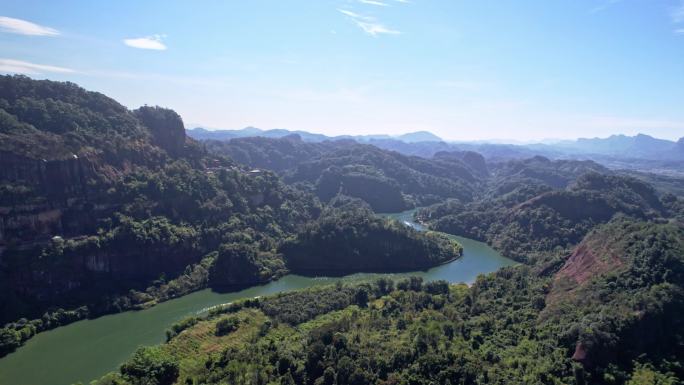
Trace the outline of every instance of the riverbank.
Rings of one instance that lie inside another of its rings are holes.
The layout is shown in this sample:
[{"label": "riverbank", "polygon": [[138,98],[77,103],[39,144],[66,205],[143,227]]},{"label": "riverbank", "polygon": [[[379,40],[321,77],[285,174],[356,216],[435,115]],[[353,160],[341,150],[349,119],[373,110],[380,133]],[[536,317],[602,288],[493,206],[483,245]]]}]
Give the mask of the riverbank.
[{"label": "riverbank", "polygon": [[[459,245],[457,253],[453,258],[441,258],[437,261],[424,258],[428,253],[417,252],[402,244],[395,245],[389,250],[396,251],[395,255],[388,255],[381,249],[366,250],[366,255],[375,256],[384,256],[384,260],[369,264],[367,259],[352,261],[345,258],[347,254],[339,255],[338,265],[319,262],[327,259],[315,254],[321,250],[304,251],[304,263],[289,262],[287,268],[275,269],[268,269],[269,274],[238,275],[240,279],[210,280],[210,269],[220,255],[216,252],[208,254],[198,262],[188,267],[184,273],[168,281],[161,281],[143,290],[132,290],[103,298],[97,301],[81,304],[79,308],[65,310],[59,306],[54,306],[54,310],[39,314],[40,318],[20,320],[6,324],[4,328],[0,328],[0,359],[12,352],[38,334],[85,319],[96,319],[101,316],[128,311],[144,310],[166,301],[208,288],[223,293],[236,292],[253,286],[266,284],[282,277],[287,274],[296,274],[308,276],[329,276],[340,277],[360,272],[371,273],[397,273],[426,270],[454,260],[459,257],[462,251]],[[404,218],[403,224],[422,232],[425,228],[410,221],[416,209],[399,213],[379,214],[382,218]],[[358,253],[358,247],[368,246],[367,241],[350,249]]]},{"label": "riverbank", "polygon": [[[165,340],[165,330],[175,322],[206,308],[242,299],[268,295],[315,286],[331,284],[341,280],[347,281],[363,279],[371,279],[383,276],[399,277],[416,275],[427,281],[442,280],[455,283],[460,282],[473,283],[478,275],[493,272],[502,267],[516,264],[511,260],[503,257],[486,244],[452,235],[463,247],[463,256],[449,263],[426,270],[392,274],[355,274],[343,277],[306,277],[290,274],[272,282],[231,293],[219,293],[206,289],[163,302],[144,310],[124,312],[76,322],[69,325],[38,334],[15,352],[0,360],[0,384],[40,385],[44,384],[67,385],[80,381],[85,383],[117,368],[138,346],[159,344]],[[400,213],[396,216],[410,214]]]}]

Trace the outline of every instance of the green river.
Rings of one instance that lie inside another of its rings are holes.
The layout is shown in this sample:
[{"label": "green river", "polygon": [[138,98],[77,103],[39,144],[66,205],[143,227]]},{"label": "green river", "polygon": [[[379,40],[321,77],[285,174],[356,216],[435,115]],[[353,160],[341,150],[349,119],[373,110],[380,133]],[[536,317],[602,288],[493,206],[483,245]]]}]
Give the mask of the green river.
[{"label": "green river", "polygon": [[[49,331],[38,334],[15,352],[0,360],[0,385],[69,385],[80,381],[85,384],[117,368],[140,345],[159,344],[165,340],[165,330],[173,323],[189,315],[199,313],[212,306],[246,298],[261,296],[319,285],[330,284],[342,279],[346,281],[376,277],[383,274],[356,274],[340,278],[322,277],[314,278],[291,274],[271,283],[231,293],[217,293],[207,289],[159,304],[146,310],[126,312],[78,322]],[[451,236],[462,244],[464,249],[463,258],[428,270],[391,275],[396,277],[408,275],[420,276],[427,280],[443,280],[470,283],[480,274],[491,272],[515,262],[500,255],[486,244],[461,237]],[[422,231],[422,226],[412,221],[413,210],[400,213],[387,215]]]}]

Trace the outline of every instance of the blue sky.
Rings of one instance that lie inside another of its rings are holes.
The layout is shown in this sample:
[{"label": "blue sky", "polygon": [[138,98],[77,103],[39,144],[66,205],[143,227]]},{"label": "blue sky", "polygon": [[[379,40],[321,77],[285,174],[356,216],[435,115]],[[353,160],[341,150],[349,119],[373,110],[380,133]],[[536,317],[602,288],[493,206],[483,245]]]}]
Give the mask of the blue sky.
[{"label": "blue sky", "polygon": [[179,112],[187,124],[230,129],[247,127],[300,129],[328,134],[402,133],[426,129],[450,140],[509,139],[521,141],[644,133],[673,140],[684,135],[684,0],[387,0],[93,1],[77,0],[55,1],[3,0],[0,10],[0,73],[25,73],[32,77],[73,81],[89,89],[106,93],[132,109],[144,104],[167,106]]}]

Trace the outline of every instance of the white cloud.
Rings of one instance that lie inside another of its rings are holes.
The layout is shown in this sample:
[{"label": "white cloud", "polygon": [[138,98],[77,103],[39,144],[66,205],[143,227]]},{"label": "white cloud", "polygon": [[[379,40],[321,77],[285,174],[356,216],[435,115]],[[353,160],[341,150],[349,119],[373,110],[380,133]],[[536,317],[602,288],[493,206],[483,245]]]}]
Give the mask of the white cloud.
[{"label": "white cloud", "polygon": [[381,34],[399,34],[402,32],[395,30],[391,29],[378,22],[375,18],[369,16],[365,16],[346,10],[342,9],[338,9],[338,11],[347,16],[360,28],[365,32],[370,35],[376,37]]},{"label": "white cloud", "polygon": [[1,16],[0,17],[0,30],[9,33],[34,36],[55,36],[61,34],[58,30],[48,27],[39,25],[25,20]]},{"label": "white cloud", "polygon": [[361,19],[365,17],[351,11],[340,9],[338,9],[338,11],[345,15],[350,17],[353,19]]},{"label": "white cloud", "polygon": [[396,30],[392,30],[381,24],[371,22],[371,23],[366,22],[356,21],[356,24],[365,32],[372,36],[376,36],[380,34],[400,34],[401,32]]},{"label": "white cloud", "polygon": [[161,40],[165,37],[162,35],[154,35],[146,37],[124,39],[123,42],[127,45],[131,47],[140,49],[157,50],[166,50],[167,48],[165,44]]},{"label": "white cloud", "polygon": [[359,2],[364,4],[380,6],[386,7],[389,5],[385,3],[380,1],[374,0],[358,0]]},{"label": "white cloud", "polygon": [[75,71],[71,69],[62,67],[32,63],[29,62],[11,59],[0,59],[0,72],[4,73],[23,74],[31,74],[54,73],[74,73]]},{"label": "white cloud", "polygon": [[684,35],[684,28],[678,28],[680,29],[676,29],[675,28],[674,33],[680,35]]}]

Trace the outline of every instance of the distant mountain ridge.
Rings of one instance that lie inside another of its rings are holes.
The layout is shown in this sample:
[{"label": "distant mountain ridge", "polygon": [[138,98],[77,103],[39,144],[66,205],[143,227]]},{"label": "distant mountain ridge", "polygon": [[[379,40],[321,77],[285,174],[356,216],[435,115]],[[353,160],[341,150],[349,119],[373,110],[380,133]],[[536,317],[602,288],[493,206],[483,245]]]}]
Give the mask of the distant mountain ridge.
[{"label": "distant mountain ridge", "polygon": [[655,138],[641,133],[634,136],[618,135],[613,135],[607,138],[581,138],[574,141],[566,141],[558,143],[555,146],[563,149],[582,152],[599,154],[629,156],[641,158],[658,159],[675,155],[678,150],[678,143],[683,143],[682,138],[678,142],[662,139]]},{"label": "distant mountain ridge", "polygon": [[377,140],[398,140],[407,143],[430,142],[444,142],[441,138],[431,132],[425,131],[418,131],[396,136],[386,135],[350,135],[330,136],[298,130],[275,129],[265,130],[253,127],[248,127],[237,130],[210,130],[200,127],[186,130],[188,136],[198,140],[205,140],[209,139],[218,140],[229,140],[235,138],[259,136],[269,138],[280,138],[291,135],[299,135],[303,141],[310,142],[320,142],[328,140],[332,140],[349,139],[364,143]]},{"label": "distant mountain ridge", "polygon": [[449,142],[428,131],[418,131],[396,136],[386,135],[352,135],[330,136],[298,130],[275,129],[267,130],[251,127],[238,130],[209,130],[198,127],[187,131],[187,135],[198,140],[229,140],[234,138],[259,136],[269,138],[280,138],[291,135],[298,135],[304,142],[319,142],[330,140],[348,139],[411,155],[416,155],[429,158],[439,151],[452,150],[463,150],[480,152],[488,158],[499,159],[521,158],[539,155],[556,158],[563,157],[582,157],[592,159],[599,157],[607,157],[625,159],[642,159],[664,161],[684,161],[684,136],[677,141],[655,138],[645,134],[638,134],[634,136],[621,135],[613,135],[606,138],[579,138],[575,140],[566,140],[554,143],[515,144],[480,142]]}]

